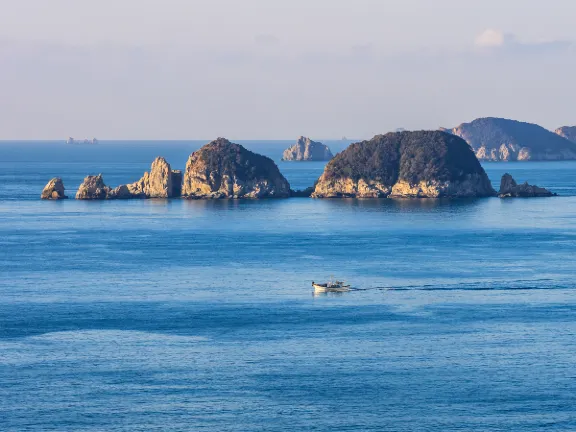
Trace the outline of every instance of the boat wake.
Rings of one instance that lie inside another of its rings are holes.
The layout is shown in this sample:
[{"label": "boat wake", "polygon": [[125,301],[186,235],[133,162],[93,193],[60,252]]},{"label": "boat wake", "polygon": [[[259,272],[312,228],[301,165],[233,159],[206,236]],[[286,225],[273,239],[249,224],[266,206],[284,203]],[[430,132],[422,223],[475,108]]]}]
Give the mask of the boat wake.
[{"label": "boat wake", "polygon": [[572,284],[564,284],[552,279],[532,279],[528,280],[502,281],[475,282],[469,283],[441,284],[411,285],[400,286],[396,285],[384,286],[360,287],[351,287],[349,291],[510,291],[533,290],[541,290],[572,289],[576,287]]}]

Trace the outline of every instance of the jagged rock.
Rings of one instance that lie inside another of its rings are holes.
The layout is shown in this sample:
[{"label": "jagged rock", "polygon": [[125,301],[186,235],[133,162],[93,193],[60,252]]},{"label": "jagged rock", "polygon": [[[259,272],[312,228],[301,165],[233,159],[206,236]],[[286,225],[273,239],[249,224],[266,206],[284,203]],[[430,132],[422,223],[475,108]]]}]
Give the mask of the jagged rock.
[{"label": "jagged rock", "polygon": [[142,195],[133,195],[128,186],[129,185],[121,185],[108,192],[106,199],[121,199],[119,200],[138,198],[146,198]]},{"label": "jagged rock", "polygon": [[290,186],[273,161],[267,157],[251,152],[240,145],[232,143],[223,138],[218,138],[190,155],[185,170],[182,191],[182,197],[190,198],[281,198],[290,196]]},{"label": "jagged rock", "polygon": [[499,194],[499,198],[516,197],[545,197],[556,196],[556,194],[546,189],[533,185],[529,185],[526,181],[524,184],[518,185],[510,174],[507,173],[502,176]]},{"label": "jagged rock", "polygon": [[173,178],[172,171],[169,163],[162,157],[158,157],[153,162],[151,166],[150,172],[145,172],[142,178],[136,182],[125,186],[134,198],[167,198],[173,196],[173,188],[172,184]]},{"label": "jagged rock", "polygon": [[473,149],[478,159],[490,161],[517,161],[540,160],[571,160],[576,159],[576,144],[538,125],[500,118],[481,118],[468,123],[464,123],[450,131],[453,134],[465,139]]},{"label": "jagged rock", "polygon": [[566,126],[556,129],[555,133],[560,136],[565,138],[572,142],[576,143],[576,126]]},{"label": "jagged rock", "polygon": [[41,199],[46,200],[59,200],[69,198],[65,194],[65,190],[64,185],[62,179],[57,177],[50,180],[43,190],[41,194]]},{"label": "jagged rock", "polygon": [[334,157],[328,146],[318,142],[313,141],[306,137],[300,136],[295,144],[284,151],[282,161],[328,161]]},{"label": "jagged rock", "polygon": [[96,176],[87,176],[82,183],[79,188],[76,195],[76,199],[81,200],[103,200],[108,199],[111,191],[111,188],[105,185],[101,173]]},{"label": "jagged rock", "polygon": [[329,162],[317,183],[312,196],[317,198],[348,197],[377,198],[382,197],[477,197],[492,196],[496,194],[484,170],[465,141],[453,135],[438,131],[410,132],[392,133],[376,136],[371,140],[353,144]]},{"label": "jagged rock", "polygon": [[165,198],[176,197],[180,196],[182,177],[181,171],[177,170],[172,170],[169,163],[162,157],[158,157],[153,162],[151,166],[150,172],[145,172],[142,178],[132,184],[122,185],[117,187],[108,194],[108,199],[128,199]]}]

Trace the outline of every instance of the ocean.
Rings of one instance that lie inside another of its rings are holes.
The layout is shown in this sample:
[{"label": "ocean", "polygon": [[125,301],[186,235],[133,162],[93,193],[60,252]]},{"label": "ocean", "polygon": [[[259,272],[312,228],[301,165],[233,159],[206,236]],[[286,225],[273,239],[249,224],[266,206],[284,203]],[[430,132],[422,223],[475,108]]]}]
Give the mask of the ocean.
[{"label": "ocean", "polygon": [[[39,200],[42,188],[53,176],[61,176],[71,198],[85,175],[101,173],[109,186],[138,180],[156,156],[164,155],[174,168],[183,169],[188,155],[204,141],[179,142],[103,142],[95,147],[51,142],[0,142],[0,431],[557,431],[576,430],[576,301],[574,276],[576,244],[576,162],[484,163],[484,167],[496,188],[503,172],[557,192],[560,197],[527,199],[393,200],[317,200],[306,198],[252,201],[139,200],[99,202]],[[311,186],[323,171],[324,163],[280,162],[282,151],[291,141],[239,141],[249,149],[272,157],[295,190]],[[356,290],[338,295],[312,295],[311,281],[325,281],[331,275],[349,281]],[[343,149],[348,142],[328,142],[335,152]]]}]

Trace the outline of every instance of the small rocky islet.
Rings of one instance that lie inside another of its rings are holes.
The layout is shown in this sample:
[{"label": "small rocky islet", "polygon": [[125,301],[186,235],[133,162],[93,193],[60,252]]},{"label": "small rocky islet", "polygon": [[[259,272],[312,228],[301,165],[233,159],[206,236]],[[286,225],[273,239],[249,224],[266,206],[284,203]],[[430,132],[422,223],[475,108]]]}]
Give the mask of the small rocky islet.
[{"label": "small rocky islet", "polygon": [[334,157],[329,147],[322,143],[314,141],[309,138],[302,136],[300,136],[295,144],[286,149],[283,153],[282,161],[329,161]]},{"label": "small rocky islet", "polygon": [[63,182],[61,178],[58,177],[51,179],[48,183],[44,188],[41,194],[41,199],[48,200],[60,200],[69,198],[65,194],[65,190]]},{"label": "small rocky islet", "polygon": [[[293,191],[273,160],[222,138],[212,141],[190,155],[184,173],[174,170],[163,157],[156,158],[148,171],[136,182],[112,188],[106,185],[101,174],[87,176],[79,187],[76,196],[77,200],[100,200],[165,198],[206,199],[249,199],[303,197],[326,198],[378,198],[505,197],[534,197],[555,195],[545,189],[526,184],[518,185],[508,173],[503,178],[499,194],[495,191],[473,150],[461,137],[441,131],[407,131],[375,136],[372,140],[354,143],[330,160],[321,176],[314,185],[302,191]],[[42,199],[66,199],[64,184],[60,178],[53,178],[40,194]]]}]

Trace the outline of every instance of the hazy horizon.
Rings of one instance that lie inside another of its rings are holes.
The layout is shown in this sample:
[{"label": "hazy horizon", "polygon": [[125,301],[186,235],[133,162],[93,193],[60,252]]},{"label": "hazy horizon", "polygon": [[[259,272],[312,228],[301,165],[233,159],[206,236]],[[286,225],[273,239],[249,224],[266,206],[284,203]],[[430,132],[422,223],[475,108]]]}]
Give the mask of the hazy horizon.
[{"label": "hazy horizon", "polygon": [[96,137],[103,140],[209,140],[221,136],[237,140],[289,140],[301,135],[327,140],[341,138],[362,139],[399,128],[412,130],[454,126],[481,117],[502,117],[539,124],[549,129],[576,124],[572,103],[576,96],[576,88],[572,83],[576,67],[576,28],[572,23],[576,5],[570,0],[510,0],[506,2],[487,0],[479,4],[457,0],[355,0],[279,0],[272,2],[261,0],[120,0],[82,1],[0,0],[0,78],[5,85],[0,105],[0,140],[61,140],[71,136],[80,139]]}]

